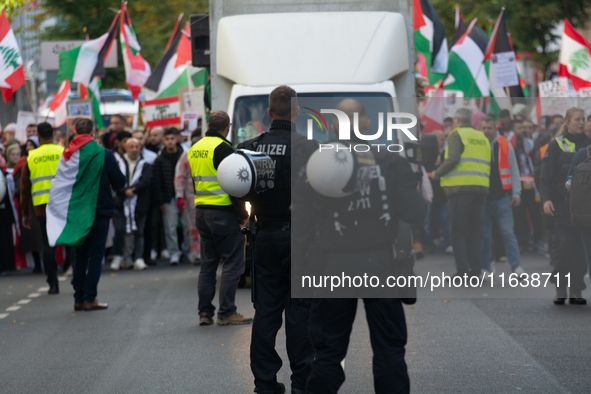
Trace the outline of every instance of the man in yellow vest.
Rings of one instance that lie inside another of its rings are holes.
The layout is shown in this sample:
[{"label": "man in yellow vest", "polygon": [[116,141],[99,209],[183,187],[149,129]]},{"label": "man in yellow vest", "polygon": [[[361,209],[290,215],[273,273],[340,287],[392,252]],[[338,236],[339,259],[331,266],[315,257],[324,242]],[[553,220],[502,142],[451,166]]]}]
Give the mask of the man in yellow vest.
[{"label": "man in yellow vest", "polygon": [[188,151],[188,158],[195,187],[196,224],[201,240],[201,266],[198,284],[200,325],[212,325],[215,308],[212,303],[216,287],[216,274],[219,263],[223,260],[223,268],[220,288],[217,324],[222,325],[252,324],[252,318],[247,318],[236,312],[235,296],[240,276],[245,269],[244,250],[245,240],[239,229],[246,225],[248,216],[243,202],[236,201],[223,191],[217,181],[217,167],[227,157],[235,152],[227,138],[230,130],[230,121],[228,115],[221,110],[210,114],[207,134]]},{"label": "man in yellow vest", "polygon": [[49,199],[49,194],[52,180],[55,175],[64,148],[53,143],[53,127],[48,123],[44,122],[39,124],[37,128],[39,141],[39,147],[29,152],[26,164],[23,167],[21,179],[21,193],[20,202],[23,215],[22,221],[23,227],[31,229],[31,214],[30,210],[31,202],[34,207],[34,214],[38,217],[42,231],[43,253],[43,264],[49,286],[48,294],[59,294],[59,288],[57,276],[57,267],[54,247],[49,246],[46,227],[46,206]]},{"label": "man in yellow vest", "polygon": [[445,160],[432,176],[433,179],[441,178],[441,184],[448,199],[450,223],[450,236],[456,262],[457,275],[463,277],[480,274],[480,262],[482,258],[483,250],[484,223],[486,199],[489,192],[490,161],[491,157],[490,143],[483,133],[474,129],[471,125],[472,112],[468,109],[462,108],[457,110],[454,119],[454,129],[448,136],[448,143],[445,153]]}]

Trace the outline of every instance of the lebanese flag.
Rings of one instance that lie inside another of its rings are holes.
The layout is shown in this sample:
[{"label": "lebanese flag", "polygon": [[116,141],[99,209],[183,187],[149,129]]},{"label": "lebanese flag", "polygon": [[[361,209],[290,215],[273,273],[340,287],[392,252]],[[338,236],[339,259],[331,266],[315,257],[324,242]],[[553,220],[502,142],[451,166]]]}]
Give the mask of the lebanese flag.
[{"label": "lebanese flag", "polygon": [[155,92],[155,96],[159,97],[161,93],[175,82],[178,78],[187,68],[187,64],[191,62],[191,49],[190,32],[187,26],[181,29],[182,13],[178,19],[172,34],[167,45],[164,56],[159,61],[153,72],[145,83],[144,87],[150,91]]},{"label": "lebanese flag", "polygon": [[105,73],[104,62],[108,56],[116,37],[117,25],[121,12],[118,11],[108,32],[96,39],[87,41],[80,46],[70,50],[59,53],[59,68],[57,82],[67,80],[78,83],[81,83],[88,86],[96,75],[104,79]]},{"label": "lebanese flag", "polygon": [[133,100],[138,100],[140,91],[143,86],[146,82],[151,74],[151,70],[148,62],[143,59],[140,53],[141,48],[137,40],[127,9],[127,2],[122,3],[122,12],[123,18],[120,27],[120,37],[123,59],[126,75],[126,82],[132,94]]},{"label": "lebanese flag", "polygon": [[54,122],[53,127],[59,127],[66,123],[68,117],[66,104],[71,94],[70,87],[70,81],[65,80],[61,84],[59,90],[52,102],[50,103],[49,108],[54,114]]},{"label": "lebanese flag", "polygon": [[25,82],[25,76],[22,58],[15,35],[4,10],[0,17],[0,88],[5,102],[9,102],[12,98],[13,93],[17,91]]},{"label": "lebanese flag", "polygon": [[413,0],[413,18],[415,46],[416,51],[423,57],[428,70],[428,76],[429,80],[432,85],[443,78],[448,69],[448,47],[444,27],[429,0]]},{"label": "lebanese flag", "polygon": [[82,134],[76,137],[64,151],[59,161],[55,176],[52,181],[49,198],[46,211],[47,215],[47,231],[49,243],[52,247],[57,244],[62,245],[80,246],[88,235],[95,219],[100,181],[105,159],[105,151],[91,136]]},{"label": "lebanese flag", "polygon": [[572,83],[575,90],[578,91],[582,88],[586,88],[591,87],[591,44],[583,38],[583,36],[576,31],[566,17],[564,23],[564,32],[562,36],[562,41],[559,58],[559,65],[558,76],[567,77]]}]

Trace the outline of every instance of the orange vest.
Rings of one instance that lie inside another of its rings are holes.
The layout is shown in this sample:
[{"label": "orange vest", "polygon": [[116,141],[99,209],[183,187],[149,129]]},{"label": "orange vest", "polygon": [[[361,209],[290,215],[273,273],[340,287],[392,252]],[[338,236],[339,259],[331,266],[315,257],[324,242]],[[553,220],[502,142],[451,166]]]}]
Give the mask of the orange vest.
[{"label": "orange vest", "polygon": [[540,154],[540,160],[543,161],[544,156],[549,144],[548,143],[543,146],[539,148]]},{"label": "orange vest", "polygon": [[511,176],[509,162],[509,144],[507,140],[504,136],[500,135],[497,141],[499,148],[499,156],[498,160],[500,179],[504,190],[511,190]]}]

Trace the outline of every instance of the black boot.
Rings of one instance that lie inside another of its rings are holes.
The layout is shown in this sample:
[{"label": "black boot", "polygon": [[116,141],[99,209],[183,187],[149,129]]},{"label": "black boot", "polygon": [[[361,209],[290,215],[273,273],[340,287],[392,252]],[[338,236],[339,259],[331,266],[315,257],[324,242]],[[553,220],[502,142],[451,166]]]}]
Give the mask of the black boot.
[{"label": "black boot", "polygon": [[286,391],[285,386],[283,383],[277,382],[277,386],[276,386],[275,390],[271,390],[257,391],[258,394],[284,394]]},{"label": "black boot", "polygon": [[58,283],[54,283],[56,284],[50,284],[48,292],[48,294],[59,294],[59,287]]},{"label": "black boot", "polygon": [[586,305],[587,303],[585,299],[581,297],[581,293],[580,292],[572,291],[571,289],[570,293],[569,302],[570,305]]},{"label": "black boot", "polygon": [[567,297],[566,287],[557,287],[556,292],[556,296],[552,302],[556,305],[564,305]]}]

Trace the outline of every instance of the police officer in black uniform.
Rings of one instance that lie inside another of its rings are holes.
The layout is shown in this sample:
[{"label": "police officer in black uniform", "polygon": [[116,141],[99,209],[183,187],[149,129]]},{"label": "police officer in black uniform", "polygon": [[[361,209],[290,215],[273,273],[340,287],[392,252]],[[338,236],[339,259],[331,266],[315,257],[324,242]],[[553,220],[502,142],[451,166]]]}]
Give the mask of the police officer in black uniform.
[{"label": "police officer in black uniform", "polygon": [[296,99],[296,92],[288,86],[279,86],[270,93],[268,113],[272,120],[269,131],[254,139],[246,141],[238,147],[265,153],[275,162],[274,170],[275,174],[273,188],[250,199],[251,207],[251,215],[256,215],[257,225],[257,233],[255,245],[255,278],[256,294],[254,304],[255,308],[250,353],[252,370],[255,380],[255,393],[285,393],[285,386],[277,381],[276,376],[282,365],[282,361],[275,349],[276,335],[282,324],[282,314],[285,309],[287,351],[292,372],[291,381],[291,393],[303,393],[310,370],[313,352],[308,334],[309,312],[309,303],[291,298],[290,274],[291,270],[291,186],[292,161],[304,165],[317,147],[316,143],[296,133],[295,121],[300,111],[296,103],[292,108],[292,99]]},{"label": "police officer in black uniform", "polygon": [[[366,163],[365,172],[372,175],[365,179],[366,183],[346,197],[340,198],[319,197],[318,226],[318,243],[323,256],[320,262],[336,269],[339,275],[341,270],[350,275],[388,270],[395,275],[412,275],[412,268],[396,269],[393,245],[397,235],[398,219],[410,224],[423,222],[427,212],[427,205],[417,189],[417,178],[408,161],[397,153],[389,153],[382,148],[380,153],[373,147],[369,154],[358,155],[357,161]],[[307,384],[307,393],[322,394],[337,393],[346,378],[341,363],[346,354],[358,303],[357,298],[315,298],[312,302],[310,322],[310,335],[315,351],[311,375]],[[408,393],[410,389],[406,364],[404,358],[407,333],[402,301],[407,295],[398,292],[398,298],[365,298],[364,302],[373,352],[374,389],[376,393]],[[346,113],[353,126],[354,112],[358,114],[360,132],[365,134],[370,124],[364,106],[356,100],[346,98],[335,108]],[[322,168],[312,168],[308,165],[308,178],[311,183],[311,171],[322,171]],[[352,140],[351,147],[365,142],[360,140]],[[338,136],[338,122],[333,122],[334,131]],[[362,180],[358,173],[352,177],[358,181]],[[366,201],[362,205],[357,201]]]}]

